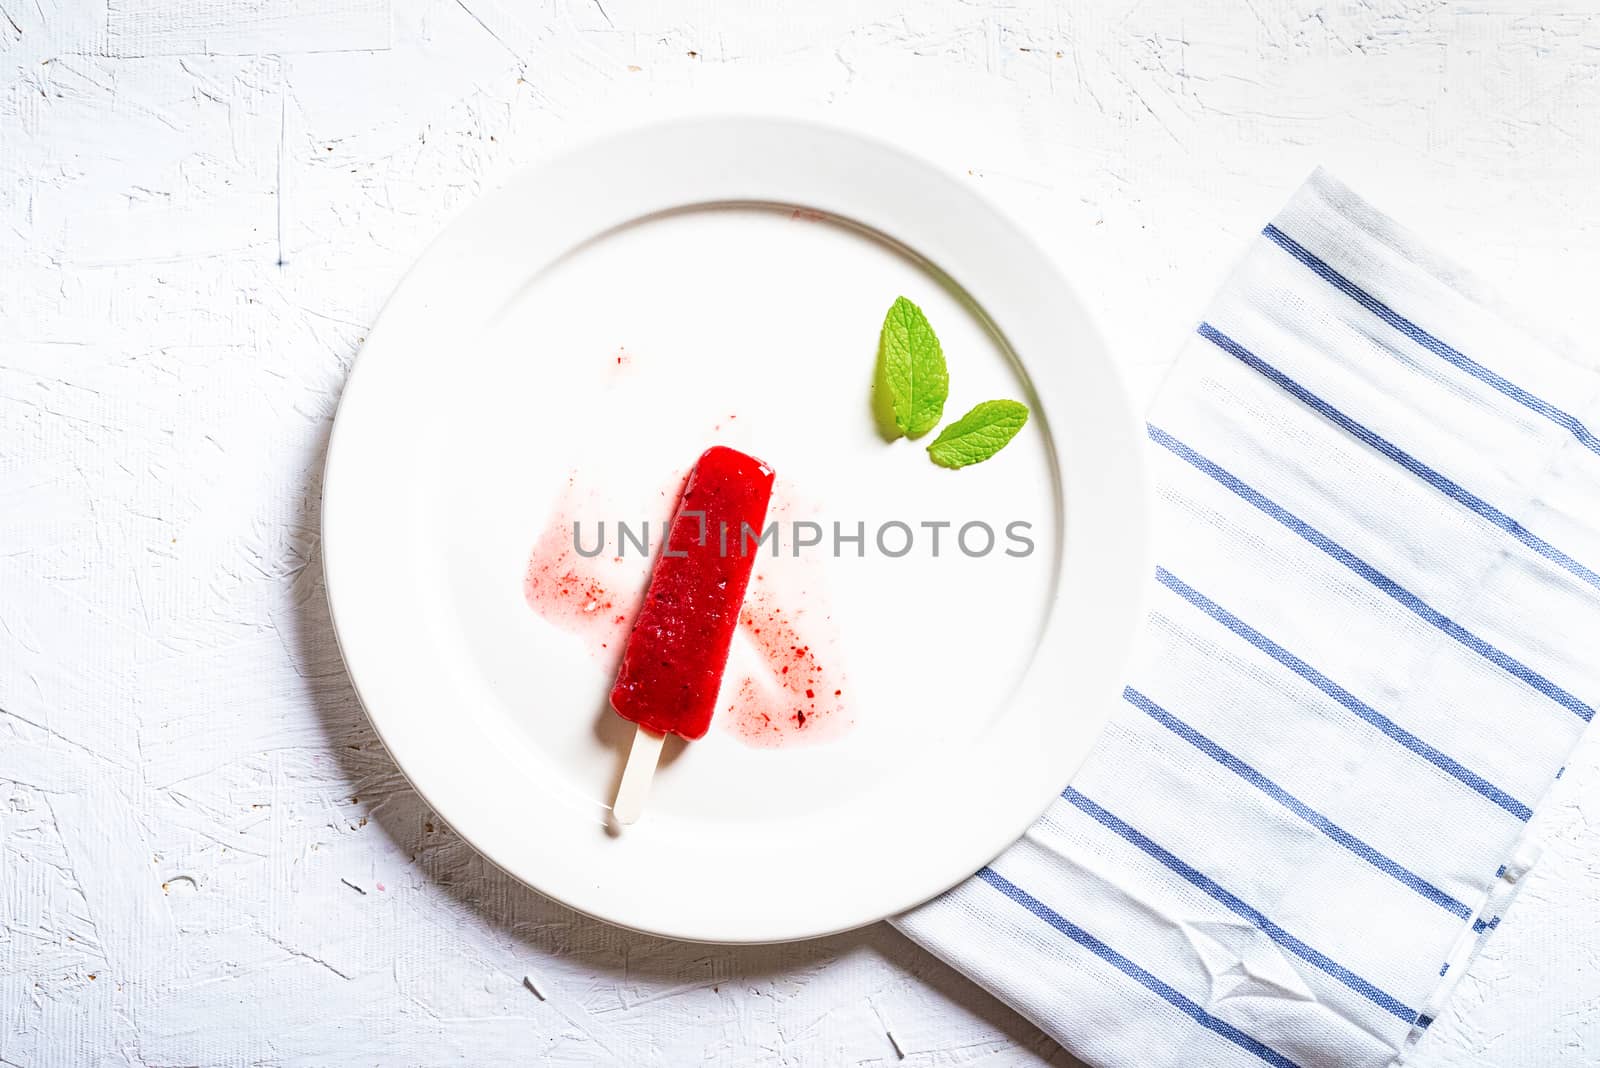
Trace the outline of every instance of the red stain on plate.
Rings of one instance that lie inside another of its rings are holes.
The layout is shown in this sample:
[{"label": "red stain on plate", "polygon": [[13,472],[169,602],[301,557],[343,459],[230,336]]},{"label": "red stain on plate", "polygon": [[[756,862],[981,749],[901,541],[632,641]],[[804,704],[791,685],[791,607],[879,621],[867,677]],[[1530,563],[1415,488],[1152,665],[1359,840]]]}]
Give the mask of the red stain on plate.
[{"label": "red stain on plate", "polygon": [[535,544],[524,581],[524,595],[531,608],[548,621],[576,634],[595,639],[599,649],[607,649],[624,636],[637,606],[638,592],[632,591],[625,595],[614,590],[610,580],[573,550],[571,526],[564,524],[552,524]]},{"label": "red stain on plate", "polygon": [[530,607],[545,620],[585,640],[594,656],[612,660],[619,652],[643,595],[641,573],[648,574],[643,560],[621,556],[614,527],[607,525],[605,537],[609,539],[602,551],[589,557],[578,551],[580,543],[586,551],[601,545],[600,507],[580,507],[574,479],[560,499],[531,550],[523,581],[524,598]]},{"label": "red stain on plate", "polygon": [[848,703],[851,694],[842,666],[839,630],[833,619],[816,546],[803,551],[812,555],[794,555],[793,521],[813,516],[819,510],[815,502],[802,501],[779,474],[768,519],[779,523],[779,553],[759,562],[741,610],[739,635],[757,653],[755,668],[730,674],[723,686],[723,725],[744,743],[765,749],[828,741],[837,737],[855,724]]},{"label": "red stain on plate", "polygon": [[837,666],[837,630],[823,603],[808,590],[789,602],[769,585],[770,577],[765,571],[752,583],[741,612],[740,631],[758,653],[761,668],[724,681],[724,694],[732,694],[725,707],[728,728],[749,745],[773,749],[796,743],[819,742],[836,738],[854,723],[847,710],[845,681]]}]

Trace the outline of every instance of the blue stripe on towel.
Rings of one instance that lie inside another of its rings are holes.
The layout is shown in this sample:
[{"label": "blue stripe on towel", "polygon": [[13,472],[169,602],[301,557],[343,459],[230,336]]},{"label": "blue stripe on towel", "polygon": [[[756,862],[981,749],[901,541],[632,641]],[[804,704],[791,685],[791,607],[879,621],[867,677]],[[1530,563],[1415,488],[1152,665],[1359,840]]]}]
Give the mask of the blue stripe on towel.
[{"label": "blue stripe on towel", "polygon": [[1600,440],[1572,414],[1533,394],[1465,355],[1404,317],[1347,278],[1274,225],[1269,223],[1263,234],[1312,271],[1383,321],[1424,348],[1485,383],[1522,406],[1540,415],[1566,430],[1590,451],[1600,454]]},{"label": "blue stripe on towel", "polygon": [[1451,757],[1420,739],[1368,705],[1304,661],[1214,602],[1162,567],[1157,567],[1157,578],[1160,583],[1254,646],[1291,670],[1344,707],[1414,753],[1425,759],[1524,822],[1531,818],[1532,809],[1470,770]]},{"label": "blue stripe on towel", "polygon": [[1341,412],[1208,323],[1204,321],[1197,330],[1200,335],[1270,380],[1307,406],[1449,497],[1595,588],[1600,590],[1600,575],[1534,534],[1513,518]]},{"label": "blue stripe on towel", "polygon": [[1432,902],[1463,919],[1471,919],[1472,909],[1369,845],[1316,811],[1250,765],[1131,687],[1124,689],[1124,699],[1295,814],[1335,842]]},{"label": "blue stripe on towel", "polygon": [[1436,628],[1588,722],[1593,718],[1594,709],[1543,676],[1499,650],[1427,604],[1393,580],[1230,473],[1157,426],[1150,424],[1147,431],[1153,440],[1357,574]]},{"label": "blue stripe on towel", "polygon": [[1198,1024],[1277,1068],[1300,1068],[1297,1064],[1234,1026],[1208,1013],[1204,1008],[1125,956],[1066,919],[990,868],[984,867],[976,876],[1006,897],[1079,945],[1089,950],[1181,1011]]},{"label": "blue stripe on towel", "polygon": [[1260,912],[1193,867],[1184,862],[1144,834],[1070,786],[1060,796],[1116,834],[1137,847],[1241,917],[1253,923],[1273,941],[1410,1025],[1416,1021],[1418,1013],[1375,985],[1284,930]]}]

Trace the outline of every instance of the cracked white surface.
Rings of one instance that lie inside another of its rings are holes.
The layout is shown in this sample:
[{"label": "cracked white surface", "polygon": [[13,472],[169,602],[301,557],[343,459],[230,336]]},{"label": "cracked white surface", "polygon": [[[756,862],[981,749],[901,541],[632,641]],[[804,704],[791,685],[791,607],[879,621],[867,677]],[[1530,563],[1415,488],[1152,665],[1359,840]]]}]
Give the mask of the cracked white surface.
[{"label": "cracked white surface", "polygon": [[[489,1063],[1068,1064],[1037,1032],[884,926],[818,943],[744,950],[676,945],[625,934],[570,914],[493,871],[428,812],[377,745],[342,673],[323,606],[317,547],[318,468],[335,400],[363,333],[401,272],[454,211],[517,167],[620,117],[733,106],[801,111],[899,136],[957,168],[1030,222],[1084,289],[1140,394],[1148,393],[1238,249],[1318,161],[1480,272],[1547,331],[1591,338],[1600,326],[1596,111],[1600,104],[1600,14],[1576,4],[1124,0],[1074,4],[872,0],[846,5],[474,0],[0,1],[0,1062],[17,1065]],[[1549,849],[1414,1060],[1432,1066],[1585,1065],[1600,1051],[1600,743],[1590,742],[1539,817]]]}]

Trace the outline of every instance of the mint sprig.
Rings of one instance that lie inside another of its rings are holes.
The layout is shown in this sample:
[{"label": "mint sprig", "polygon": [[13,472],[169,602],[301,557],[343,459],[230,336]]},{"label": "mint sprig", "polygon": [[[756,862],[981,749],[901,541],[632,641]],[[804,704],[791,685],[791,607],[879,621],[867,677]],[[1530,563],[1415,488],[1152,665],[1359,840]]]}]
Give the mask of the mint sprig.
[{"label": "mint sprig", "polygon": [[956,421],[946,426],[927,448],[928,454],[934,463],[947,468],[957,469],[989,459],[1010,442],[1026,423],[1030,410],[1018,401],[1001,399],[981,402]]},{"label": "mint sprig", "polygon": [[[902,295],[893,302],[882,324],[872,394],[872,410],[880,432],[886,440],[920,437],[938,425],[949,393],[948,371],[939,340],[922,309]],[[931,461],[952,470],[990,459],[1015,437],[1027,422],[1030,410],[1020,402],[1002,399],[982,402],[942,431],[927,449]]]},{"label": "mint sprig", "polygon": [[902,295],[896,299],[886,315],[882,326],[874,385],[873,407],[881,431],[890,439],[903,435],[913,439],[922,436],[939,423],[948,394],[948,372],[939,340],[921,309]]}]

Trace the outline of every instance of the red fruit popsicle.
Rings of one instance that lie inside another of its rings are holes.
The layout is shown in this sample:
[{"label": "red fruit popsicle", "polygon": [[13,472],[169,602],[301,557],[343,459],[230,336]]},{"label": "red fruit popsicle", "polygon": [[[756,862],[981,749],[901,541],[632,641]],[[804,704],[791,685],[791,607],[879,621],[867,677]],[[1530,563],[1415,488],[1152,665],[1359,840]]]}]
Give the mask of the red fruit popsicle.
[{"label": "red fruit popsicle", "polygon": [[670,732],[691,740],[701,738],[709,727],[744,595],[748,584],[774,480],[773,470],[760,461],[728,447],[716,446],[702,454],[687,481],[644,600],[627,641],[620,671],[610,697],[613,710],[639,727],[613,812],[620,823],[632,822],[642,806],[643,793],[629,790],[647,789],[663,735]]}]

